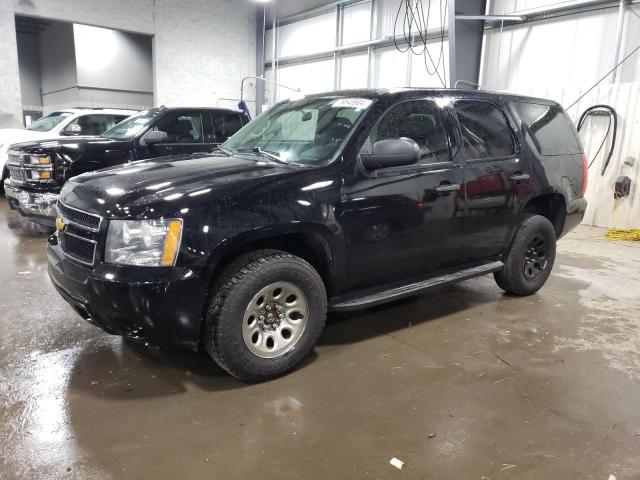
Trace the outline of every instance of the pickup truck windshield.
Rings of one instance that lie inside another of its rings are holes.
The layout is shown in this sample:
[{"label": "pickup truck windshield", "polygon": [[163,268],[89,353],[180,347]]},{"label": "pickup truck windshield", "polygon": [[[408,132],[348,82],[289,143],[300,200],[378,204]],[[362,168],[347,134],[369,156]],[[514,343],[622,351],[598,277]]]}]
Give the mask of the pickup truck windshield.
[{"label": "pickup truck windshield", "polygon": [[71,112],[55,112],[43,117],[32,123],[27,127],[27,130],[43,132],[49,131],[53,129],[65,119],[74,114]]},{"label": "pickup truck windshield", "polygon": [[280,161],[303,164],[318,164],[332,159],[356,123],[373,101],[362,98],[330,97],[287,101],[275,106],[251,122],[223,144],[223,148],[235,153],[250,153],[276,156]]},{"label": "pickup truck windshield", "polygon": [[161,110],[150,110],[134,115],[123,121],[101,135],[103,137],[115,140],[130,140],[143,130],[147,126],[157,117],[161,114]]}]

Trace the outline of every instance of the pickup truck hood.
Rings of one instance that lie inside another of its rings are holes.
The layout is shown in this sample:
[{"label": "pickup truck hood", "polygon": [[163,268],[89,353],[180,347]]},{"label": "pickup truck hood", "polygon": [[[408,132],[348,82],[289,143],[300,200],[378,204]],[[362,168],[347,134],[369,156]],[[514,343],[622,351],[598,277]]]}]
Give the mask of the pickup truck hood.
[{"label": "pickup truck hood", "polygon": [[51,136],[51,132],[42,132],[23,129],[0,129],[0,142],[5,148],[13,144],[34,140],[45,139]]},{"label": "pickup truck hood", "polygon": [[239,182],[243,183],[272,181],[271,177],[300,169],[300,167],[280,165],[267,160],[230,156],[223,156],[207,154],[194,154],[133,162],[126,165],[84,174],[74,177],[67,182],[60,195],[60,200],[70,206],[111,218],[127,218],[144,216],[153,212],[154,216],[174,214],[184,207],[189,207],[198,201],[215,202],[227,197],[240,194],[237,187]]},{"label": "pickup truck hood", "polygon": [[131,142],[111,140],[103,137],[95,136],[97,137],[67,137],[60,139],[44,139],[21,143],[14,146],[15,149],[31,153],[48,152],[60,150],[79,151],[89,149],[111,149],[115,150],[129,148]]}]

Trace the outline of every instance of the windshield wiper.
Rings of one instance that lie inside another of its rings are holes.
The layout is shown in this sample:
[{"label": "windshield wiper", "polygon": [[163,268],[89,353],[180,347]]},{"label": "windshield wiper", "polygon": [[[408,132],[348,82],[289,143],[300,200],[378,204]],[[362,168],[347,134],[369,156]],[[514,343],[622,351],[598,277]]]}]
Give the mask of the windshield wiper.
[{"label": "windshield wiper", "polygon": [[239,152],[248,152],[255,153],[264,157],[266,157],[276,162],[284,165],[288,165],[288,163],[280,158],[279,156],[275,154],[261,149],[261,148],[256,146],[256,147],[237,148],[236,151]]},{"label": "windshield wiper", "polygon": [[219,150],[229,156],[232,156],[232,152],[229,150],[219,145],[215,145],[214,148],[214,150]]}]

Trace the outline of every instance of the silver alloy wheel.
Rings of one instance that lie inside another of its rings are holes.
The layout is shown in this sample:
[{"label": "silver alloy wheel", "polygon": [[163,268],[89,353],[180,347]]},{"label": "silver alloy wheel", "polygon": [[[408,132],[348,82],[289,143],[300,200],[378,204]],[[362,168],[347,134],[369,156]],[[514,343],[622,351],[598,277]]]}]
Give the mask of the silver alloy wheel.
[{"label": "silver alloy wheel", "polygon": [[263,288],[252,298],[245,311],[242,327],[243,338],[246,345],[252,353],[262,358],[273,358],[281,356],[293,349],[301,338],[308,322],[309,312],[308,302],[302,290],[293,284],[286,282],[275,282]]}]

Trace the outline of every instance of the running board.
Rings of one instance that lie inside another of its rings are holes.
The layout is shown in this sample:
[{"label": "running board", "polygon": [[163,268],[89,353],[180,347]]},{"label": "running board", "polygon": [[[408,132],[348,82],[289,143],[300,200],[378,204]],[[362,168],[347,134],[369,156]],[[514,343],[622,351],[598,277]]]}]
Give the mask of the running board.
[{"label": "running board", "polygon": [[332,311],[347,311],[361,309],[371,307],[388,302],[411,296],[434,287],[457,282],[485,274],[491,273],[502,269],[504,265],[502,261],[494,261],[489,263],[463,270],[453,273],[431,278],[420,282],[416,282],[382,291],[345,300],[334,304],[330,304],[329,309]]}]

